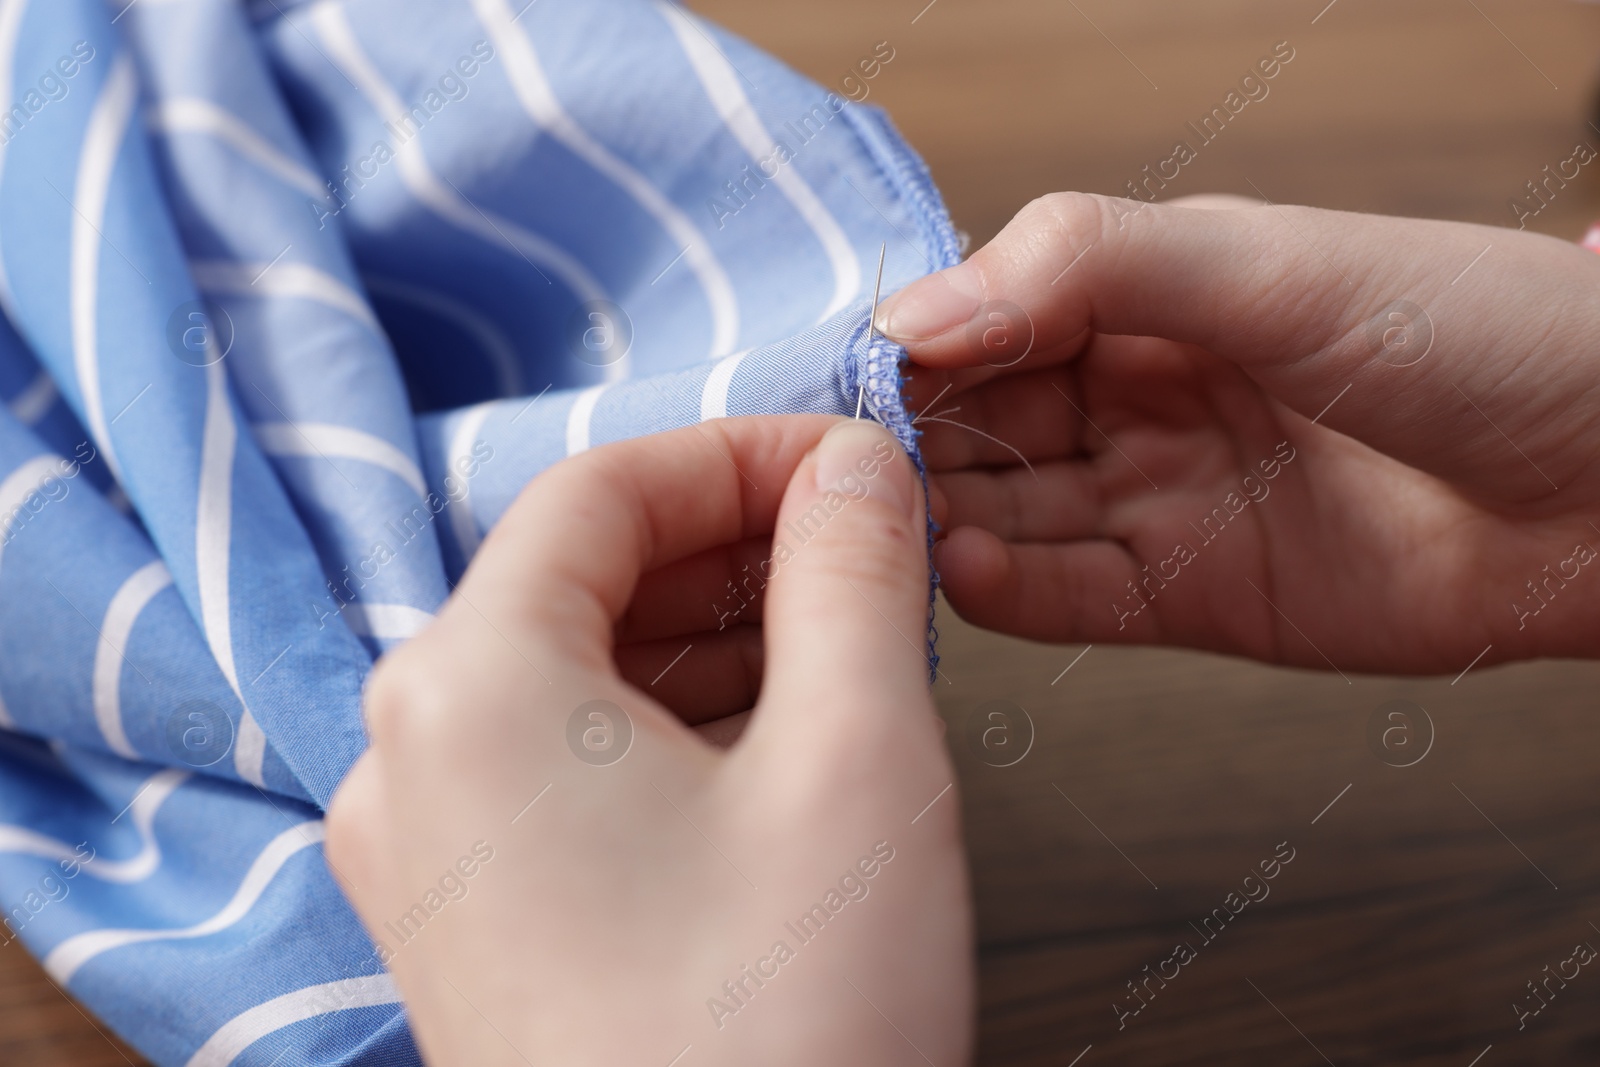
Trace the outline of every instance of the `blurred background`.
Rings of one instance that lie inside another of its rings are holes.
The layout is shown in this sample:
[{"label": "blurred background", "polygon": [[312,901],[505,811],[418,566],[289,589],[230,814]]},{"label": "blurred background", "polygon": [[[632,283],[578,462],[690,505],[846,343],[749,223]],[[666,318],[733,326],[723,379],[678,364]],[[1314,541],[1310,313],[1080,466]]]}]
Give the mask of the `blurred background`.
[{"label": "blurred background", "polygon": [[[1189,653],[1035,645],[978,633],[943,612],[941,701],[959,774],[980,932],[980,1062],[984,1067],[1219,1064],[1445,1065],[1600,1064],[1600,966],[1542,985],[1583,943],[1600,944],[1600,666],[1541,662],[1434,679],[1344,678]],[[1600,8],[1565,0],[1036,0],[690,0],[692,6],[832,87],[886,40],[895,56],[865,87],[929,163],[958,225],[981,244],[1030,198],[1062,188],[1117,194],[1156,163],[1280,41],[1296,57],[1161,196],[1220,191],[1340,209],[1517,225],[1510,201],[1568,158],[1581,141],[1600,151],[1595,102],[1600,66]],[[0,1064],[99,1066],[135,1062],[41,974],[19,946],[0,951]],[[1600,214],[1600,167],[1588,166],[1527,221],[1530,228],[1576,240]],[[1286,855],[1265,899],[1245,905],[1218,935],[1202,919],[1241,900],[1245,876]],[[1166,984],[1152,976],[1183,941],[1196,952]]]}]

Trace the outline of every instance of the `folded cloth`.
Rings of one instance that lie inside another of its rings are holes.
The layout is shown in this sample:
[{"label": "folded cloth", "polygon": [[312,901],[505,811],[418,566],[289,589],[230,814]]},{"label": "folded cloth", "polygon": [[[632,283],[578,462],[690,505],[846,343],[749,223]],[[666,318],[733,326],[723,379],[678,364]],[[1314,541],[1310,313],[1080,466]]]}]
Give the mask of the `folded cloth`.
[{"label": "folded cloth", "polygon": [[404,943],[373,943],[324,866],[320,811],[363,746],[359,691],[373,660],[424,626],[516,491],[544,467],[589,446],[729,414],[855,411],[857,395],[914,450],[893,344],[863,336],[878,252],[886,244],[885,293],[958,259],[957,241],[926,171],[877,110],[844,101],[684,9],[651,0],[261,0],[0,0],[0,596],[0,897],[8,927],[74,995],[157,1064],[419,1062],[384,961]]}]

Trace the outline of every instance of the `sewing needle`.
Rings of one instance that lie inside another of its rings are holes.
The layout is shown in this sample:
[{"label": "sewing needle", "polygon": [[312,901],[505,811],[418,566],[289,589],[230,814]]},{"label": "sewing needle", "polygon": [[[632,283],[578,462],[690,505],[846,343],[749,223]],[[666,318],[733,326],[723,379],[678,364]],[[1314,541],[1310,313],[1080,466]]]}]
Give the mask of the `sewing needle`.
[{"label": "sewing needle", "polygon": [[[866,338],[866,344],[869,351],[874,335],[876,314],[879,302],[886,250],[886,241],[881,246],[873,299],[869,316],[869,328]],[[864,402],[864,381],[859,386],[857,407],[854,418],[860,419]]]}]

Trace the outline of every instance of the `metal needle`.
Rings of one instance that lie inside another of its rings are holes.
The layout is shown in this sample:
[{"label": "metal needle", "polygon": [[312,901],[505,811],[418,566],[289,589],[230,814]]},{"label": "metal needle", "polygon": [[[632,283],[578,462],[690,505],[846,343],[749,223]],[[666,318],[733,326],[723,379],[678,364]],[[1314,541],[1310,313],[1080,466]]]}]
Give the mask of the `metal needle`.
[{"label": "metal needle", "polygon": [[[871,309],[869,313],[869,328],[866,337],[866,344],[869,351],[875,332],[875,321],[879,302],[886,250],[886,242],[880,246],[880,254]],[[864,382],[859,384],[857,409],[854,418],[860,419],[864,402]]]}]

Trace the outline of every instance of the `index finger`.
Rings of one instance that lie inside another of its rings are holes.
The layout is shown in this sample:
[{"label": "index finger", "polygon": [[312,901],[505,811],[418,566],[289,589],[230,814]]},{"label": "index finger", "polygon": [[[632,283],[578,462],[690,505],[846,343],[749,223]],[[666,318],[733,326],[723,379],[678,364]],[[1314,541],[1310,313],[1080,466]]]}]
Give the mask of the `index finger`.
[{"label": "index finger", "polygon": [[532,480],[486,537],[456,591],[492,625],[509,635],[535,635],[582,658],[609,654],[615,622],[623,616],[641,574],[713,547],[770,532],[791,473],[837,417],[822,414],[721,419],[600,447],[559,463]]},{"label": "index finger", "polygon": [[[916,364],[934,368],[980,367],[987,359],[981,327],[997,316],[1017,318],[1038,352],[1053,353],[1087,332],[1157,338],[1196,345],[1235,363],[1262,388],[1295,412],[1433,474],[1526,493],[1544,493],[1542,481],[1525,486],[1519,457],[1483,453],[1486,416],[1532,453],[1562,445],[1558,418],[1573,402],[1563,382],[1581,379],[1600,263],[1593,254],[1554,238],[1462,223],[1373,216],[1276,205],[1211,211],[1085,194],[1056,194],[1030,204],[991,242],[964,263],[919,280],[884,302],[878,319],[883,333],[907,345]],[[1332,406],[1347,389],[1358,402]]]}]

